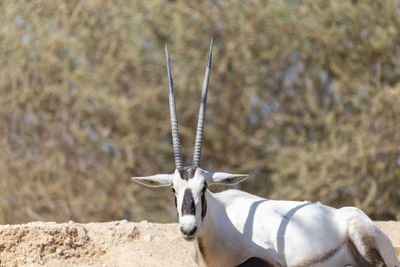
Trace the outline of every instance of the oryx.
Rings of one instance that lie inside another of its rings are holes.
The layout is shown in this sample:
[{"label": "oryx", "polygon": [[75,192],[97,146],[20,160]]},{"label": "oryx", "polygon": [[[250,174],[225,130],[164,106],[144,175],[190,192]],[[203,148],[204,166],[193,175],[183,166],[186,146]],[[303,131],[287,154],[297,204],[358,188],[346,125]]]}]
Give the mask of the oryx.
[{"label": "oryx", "polygon": [[211,184],[236,184],[249,177],[245,174],[234,174],[207,171],[200,168],[200,162],[208,86],[210,74],[213,42],[211,38],[208,60],[203,84],[192,166],[184,167],[182,157],[176,112],[173,84],[167,47],[165,46],[167,70],[169,85],[169,100],[173,147],[175,159],[175,172],[171,174],[161,174],[145,177],[132,177],[133,181],[152,187],[171,187],[175,199],[179,222],[179,231],[183,238],[195,243],[195,261],[201,266],[288,266],[292,267],[321,266],[377,266],[400,267],[398,260],[390,240],[362,211],[354,207],[347,207],[336,209],[319,203],[269,200],[238,190],[229,190],[214,194],[206,188]]}]

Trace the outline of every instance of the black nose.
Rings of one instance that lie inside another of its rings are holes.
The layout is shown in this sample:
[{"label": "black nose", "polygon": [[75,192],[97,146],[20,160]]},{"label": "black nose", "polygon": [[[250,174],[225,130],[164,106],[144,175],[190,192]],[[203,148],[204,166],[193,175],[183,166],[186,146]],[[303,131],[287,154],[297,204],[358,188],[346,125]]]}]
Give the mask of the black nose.
[{"label": "black nose", "polygon": [[193,235],[196,231],[197,229],[196,225],[194,228],[193,228],[189,231],[188,231],[182,227],[181,226],[180,230],[184,235],[189,236]]}]

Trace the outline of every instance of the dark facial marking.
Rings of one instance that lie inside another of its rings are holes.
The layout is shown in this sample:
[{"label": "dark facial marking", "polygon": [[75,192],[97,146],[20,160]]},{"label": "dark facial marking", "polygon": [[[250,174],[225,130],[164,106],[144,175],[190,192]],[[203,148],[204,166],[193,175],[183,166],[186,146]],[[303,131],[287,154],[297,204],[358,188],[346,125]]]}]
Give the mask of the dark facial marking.
[{"label": "dark facial marking", "polygon": [[[174,198],[174,202],[176,209],[177,207],[177,201],[175,189],[172,187],[171,188]],[[179,216],[177,212],[177,218]]]},{"label": "dark facial marking", "polygon": [[177,207],[177,201],[175,193],[174,195],[174,199],[175,207]]},{"label": "dark facial marking", "polygon": [[203,189],[201,193],[202,209],[201,213],[202,219],[203,220],[206,214],[207,208],[207,202],[205,198],[205,193],[207,189],[207,184],[205,184]]},{"label": "dark facial marking", "polygon": [[195,204],[193,198],[191,189],[186,189],[184,193],[183,201],[182,206],[182,211],[181,209],[182,216],[185,215],[195,215]]},{"label": "dark facial marking", "polygon": [[178,169],[178,171],[180,174],[181,178],[185,180],[189,180],[189,179],[193,178],[197,168],[195,167],[191,168],[186,170],[182,168],[180,169]]}]

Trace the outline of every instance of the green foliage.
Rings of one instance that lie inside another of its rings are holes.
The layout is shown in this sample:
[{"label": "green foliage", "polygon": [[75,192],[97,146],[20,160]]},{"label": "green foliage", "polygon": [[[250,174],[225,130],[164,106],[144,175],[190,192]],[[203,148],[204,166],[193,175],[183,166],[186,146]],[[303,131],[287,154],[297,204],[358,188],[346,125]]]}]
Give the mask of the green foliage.
[{"label": "green foliage", "polygon": [[126,218],[130,220],[146,219],[163,222],[174,220],[175,212],[169,190],[154,191],[131,183],[129,177],[174,171],[169,121],[167,80],[163,44],[169,44],[183,150],[187,165],[191,163],[201,86],[207,55],[208,39],[214,35],[215,43],[202,160],[205,169],[247,173],[252,176],[241,188],[268,198],[321,201],[334,206],[355,205],[377,219],[400,218],[400,83],[400,4],[399,0],[337,1],[312,0],[294,1],[203,1],[198,2],[164,1],[4,1],[0,3],[0,223],[15,223],[33,220],[80,221],[102,221]]}]

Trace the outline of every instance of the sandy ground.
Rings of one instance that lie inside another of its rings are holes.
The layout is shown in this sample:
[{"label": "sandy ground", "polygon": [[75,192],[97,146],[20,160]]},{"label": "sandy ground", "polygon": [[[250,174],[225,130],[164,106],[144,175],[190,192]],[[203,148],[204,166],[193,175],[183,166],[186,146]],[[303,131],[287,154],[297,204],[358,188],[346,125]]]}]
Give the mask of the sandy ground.
[{"label": "sandy ground", "polygon": [[[177,233],[178,224],[163,224],[149,223],[145,221],[137,223],[122,221],[114,222],[80,224],[72,222],[60,224],[49,222],[35,222],[18,225],[0,225],[0,266],[99,266],[103,267],[117,266],[196,266],[191,257],[193,250],[193,244],[180,238]],[[396,248],[398,254],[400,254],[400,222],[377,222],[376,224],[390,237]]]}]

